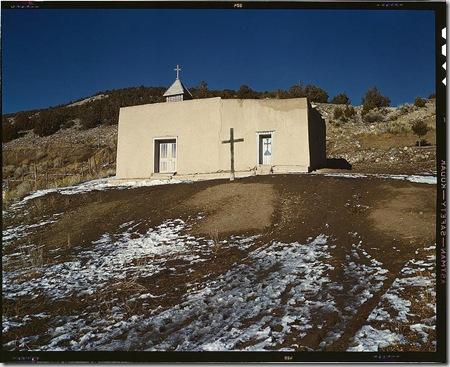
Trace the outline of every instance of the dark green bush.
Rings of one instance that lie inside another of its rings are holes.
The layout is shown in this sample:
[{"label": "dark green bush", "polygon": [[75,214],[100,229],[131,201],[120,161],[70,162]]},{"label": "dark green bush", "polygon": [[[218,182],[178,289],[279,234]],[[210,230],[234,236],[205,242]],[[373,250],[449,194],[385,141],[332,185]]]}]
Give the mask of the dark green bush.
[{"label": "dark green bush", "polygon": [[426,123],[422,120],[417,120],[413,122],[412,126],[412,130],[414,134],[418,136],[419,140],[419,147],[421,144],[421,137],[426,135],[428,133],[429,129]]},{"label": "dark green bush", "polygon": [[336,104],[350,104],[350,100],[348,96],[344,93],[339,93],[341,94],[337,94],[331,101],[331,103]]},{"label": "dark green bush", "polygon": [[5,119],[2,119],[2,142],[5,143],[17,138],[18,137],[18,133],[15,124]]},{"label": "dark green bush", "polygon": [[27,113],[23,112],[20,112],[14,115],[14,123],[18,132],[20,131],[32,129],[34,127],[32,126],[31,126],[29,117]]},{"label": "dark green bush", "polygon": [[336,119],[337,120],[342,118],[344,114],[344,110],[341,108],[337,107],[334,111],[333,115],[334,119]]},{"label": "dark green bush", "polygon": [[310,101],[314,102],[323,103],[327,103],[328,101],[328,96],[327,92],[323,89],[317,86],[309,84],[305,86],[304,91],[305,95]]},{"label": "dark green bush", "polygon": [[344,116],[347,118],[351,118],[355,116],[356,115],[356,111],[354,107],[347,105],[345,109],[344,110]]},{"label": "dark green bush", "polygon": [[237,92],[237,98],[242,99],[251,99],[256,98],[258,97],[257,93],[248,86],[246,85],[241,85],[241,86]]},{"label": "dark green bush", "polygon": [[297,84],[298,85],[294,85],[289,88],[288,93],[290,98],[302,98],[306,96],[304,91],[301,85]]},{"label": "dark green bush", "polygon": [[375,108],[382,107],[388,107],[390,104],[390,99],[386,96],[381,95],[381,94],[376,87],[372,87],[374,88],[369,88],[362,99],[363,110],[363,114],[365,114],[369,111]]},{"label": "dark green bush", "polygon": [[417,97],[415,100],[414,105],[417,107],[421,108],[426,106],[426,102],[425,99],[421,98],[422,97]]},{"label": "dark green bush", "polygon": [[67,120],[67,116],[62,108],[52,109],[43,110],[39,113],[39,117],[36,120],[35,125],[33,129],[36,135],[42,136],[46,136],[51,135],[58,131],[63,123]]}]

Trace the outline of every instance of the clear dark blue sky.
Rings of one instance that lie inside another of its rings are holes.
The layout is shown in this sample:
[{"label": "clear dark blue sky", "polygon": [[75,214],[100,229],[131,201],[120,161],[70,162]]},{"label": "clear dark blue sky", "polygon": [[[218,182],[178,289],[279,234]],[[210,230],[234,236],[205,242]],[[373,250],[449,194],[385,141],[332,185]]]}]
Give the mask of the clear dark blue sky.
[{"label": "clear dark blue sky", "polygon": [[189,88],[205,80],[211,89],[236,89],[244,83],[259,91],[287,88],[300,81],[316,84],[326,89],[330,97],[341,91],[346,92],[354,103],[359,103],[367,88],[374,85],[391,98],[393,105],[412,101],[417,95],[426,96],[434,91],[435,84],[434,45],[434,13],[430,11],[289,10],[127,10],[123,9],[113,10],[20,10],[4,10],[2,15],[3,69],[3,113],[51,106],[94,94],[98,91],[133,86],[169,86],[175,77],[174,67],[178,62],[182,67],[181,78]]}]

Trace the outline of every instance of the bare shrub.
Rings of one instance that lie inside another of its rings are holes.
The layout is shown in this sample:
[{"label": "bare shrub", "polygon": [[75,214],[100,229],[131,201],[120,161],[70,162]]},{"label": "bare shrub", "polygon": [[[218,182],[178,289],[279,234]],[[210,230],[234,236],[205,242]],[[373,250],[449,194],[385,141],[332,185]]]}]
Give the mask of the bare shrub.
[{"label": "bare shrub", "polygon": [[38,150],[36,154],[36,160],[39,160],[47,156],[47,153],[46,152],[42,150]]},{"label": "bare shrub", "polygon": [[13,175],[16,169],[14,165],[7,165],[2,167],[3,175],[7,177]]},{"label": "bare shrub", "polygon": [[216,228],[209,230],[209,236],[212,242],[212,251],[215,257],[216,257],[220,249],[220,242],[219,233],[217,228]]},{"label": "bare shrub", "polygon": [[53,168],[58,168],[62,166],[63,165],[63,161],[61,157],[56,157],[53,161]]},{"label": "bare shrub", "polygon": [[356,115],[356,111],[354,107],[352,106],[347,105],[343,112],[344,112],[344,116],[347,118],[351,118],[355,116]]},{"label": "bare shrub", "polygon": [[369,123],[373,123],[380,122],[384,121],[384,115],[379,111],[375,110],[371,110],[365,114],[363,118],[364,122]]},{"label": "bare shrub", "polygon": [[77,174],[76,175],[66,176],[59,180],[54,182],[54,186],[57,187],[71,186],[75,185],[84,181],[83,177],[81,175]]},{"label": "bare shrub", "polygon": [[414,106],[421,108],[425,107],[426,106],[426,102],[425,99],[421,98],[422,97],[418,97],[415,99]]},{"label": "bare shrub", "polygon": [[42,268],[43,264],[43,248],[44,247],[40,246],[39,247],[35,247],[30,250],[29,253],[29,260],[31,267],[36,268]]},{"label": "bare shrub", "polygon": [[21,177],[24,173],[24,169],[21,167],[17,167],[14,172],[14,176],[16,179]]},{"label": "bare shrub", "polygon": [[338,107],[336,108],[335,109],[333,115],[334,119],[341,119],[343,117],[344,111],[342,108]]},{"label": "bare shrub", "polygon": [[389,121],[394,121],[398,119],[402,114],[398,108],[387,115],[386,118]]},{"label": "bare shrub", "polygon": [[413,105],[407,103],[405,104],[404,104],[399,107],[399,112],[400,110],[401,114],[407,114],[413,111],[414,109]]},{"label": "bare shrub", "polygon": [[21,198],[19,197],[23,197],[29,193],[29,192],[33,191],[34,187],[33,183],[30,181],[24,181],[18,185],[14,191],[15,191],[15,196]]},{"label": "bare shrub", "polygon": [[386,130],[388,133],[396,135],[398,134],[402,134],[407,132],[411,130],[410,129],[409,127],[406,123],[398,122],[400,121],[395,121],[393,122],[388,124]]},{"label": "bare shrub", "polygon": [[111,168],[106,171],[106,176],[109,177],[115,176],[116,172],[117,171],[113,168]]},{"label": "bare shrub", "polygon": [[50,162],[46,160],[41,162],[36,166],[39,171],[41,172],[45,172],[48,168],[52,166],[51,162]]},{"label": "bare shrub", "polygon": [[146,287],[138,282],[136,276],[116,284],[117,288],[117,290],[121,291],[125,291],[131,293],[146,291],[147,289]]}]

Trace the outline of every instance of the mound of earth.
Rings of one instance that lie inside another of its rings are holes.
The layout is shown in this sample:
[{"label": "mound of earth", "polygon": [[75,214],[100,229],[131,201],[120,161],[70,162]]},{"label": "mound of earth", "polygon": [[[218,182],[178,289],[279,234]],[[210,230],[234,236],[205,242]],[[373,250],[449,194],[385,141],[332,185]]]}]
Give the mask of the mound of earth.
[{"label": "mound of earth", "polygon": [[434,351],[436,347],[435,236],[436,185],[422,184],[386,177],[305,175],[247,177],[231,183],[223,180],[135,188],[80,185],[72,190],[57,190],[16,203],[3,214],[3,350],[140,350],[193,351],[230,350],[348,351]]}]

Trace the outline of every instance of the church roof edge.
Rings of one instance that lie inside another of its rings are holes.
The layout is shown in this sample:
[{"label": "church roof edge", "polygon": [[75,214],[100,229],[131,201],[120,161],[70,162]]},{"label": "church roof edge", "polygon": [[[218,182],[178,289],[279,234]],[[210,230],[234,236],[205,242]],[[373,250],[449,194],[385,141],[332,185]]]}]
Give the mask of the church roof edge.
[{"label": "church roof edge", "polygon": [[181,80],[177,78],[172,84],[166,91],[163,95],[165,97],[186,94],[192,97],[192,95],[188,88],[183,84]]}]

